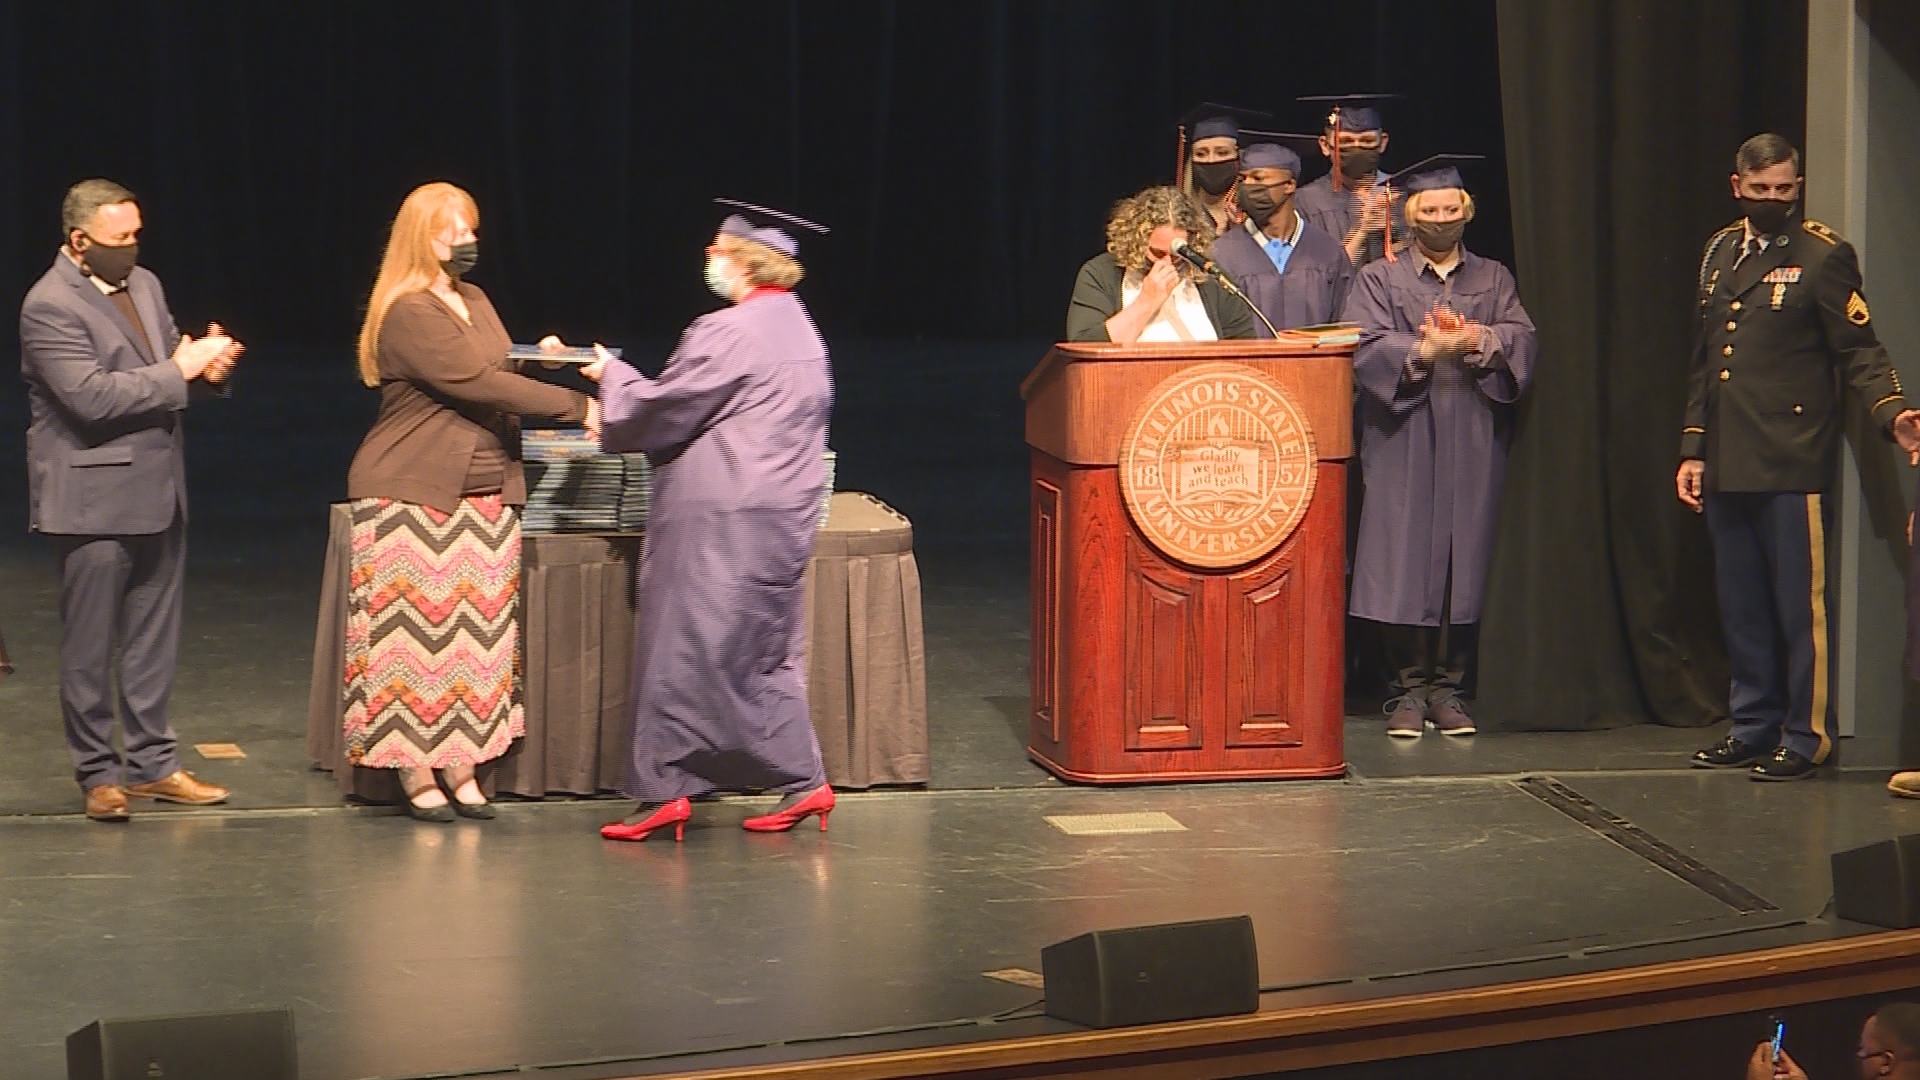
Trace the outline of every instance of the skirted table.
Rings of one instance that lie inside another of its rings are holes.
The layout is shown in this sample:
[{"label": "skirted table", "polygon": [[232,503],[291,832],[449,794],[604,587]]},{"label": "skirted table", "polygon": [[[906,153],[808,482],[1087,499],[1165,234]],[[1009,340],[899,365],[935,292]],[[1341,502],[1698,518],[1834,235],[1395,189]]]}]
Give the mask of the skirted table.
[{"label": "skirted table", "polygon": [[[920,593],[910,522],[869,495],[836,492],[808,574],[809,697],[829,780],[844,789],[928,781],[925,673]],[[526,736],[481,775],[490,792],[532,797],[554,794],[589,795],[616,789],[627,757],[637,568],[642,540],[637,534],[525,534],[521,550]],[[346,504],[333,505],[316,633],[308,718],[308,753],[314,766],[334,772],[343,795],[384,804],[401,798],[395,771],[349,767],[343,747],[343,671],[352,519]]]}]

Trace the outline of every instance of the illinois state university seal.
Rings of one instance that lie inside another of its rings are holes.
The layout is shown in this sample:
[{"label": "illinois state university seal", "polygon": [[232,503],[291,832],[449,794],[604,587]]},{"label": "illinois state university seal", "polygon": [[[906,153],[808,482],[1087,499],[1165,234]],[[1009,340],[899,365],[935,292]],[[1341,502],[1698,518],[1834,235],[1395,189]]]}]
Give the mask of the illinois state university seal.
[{"label": "illinois state university seal", "polygon": [[1190,368],[1165,380],[1147,396],[1128,428],[1119,452],[1119,479],[1124,501],[1135,524],[1153,545],[1170,558],[1189,565],[1218,569],[1245,565],[1273,551],[1293,532],[1306,512],[1314,488],[1316,456],[1311,427],[1284,388],[1257,369],[1233,363],[1211,363]]}]

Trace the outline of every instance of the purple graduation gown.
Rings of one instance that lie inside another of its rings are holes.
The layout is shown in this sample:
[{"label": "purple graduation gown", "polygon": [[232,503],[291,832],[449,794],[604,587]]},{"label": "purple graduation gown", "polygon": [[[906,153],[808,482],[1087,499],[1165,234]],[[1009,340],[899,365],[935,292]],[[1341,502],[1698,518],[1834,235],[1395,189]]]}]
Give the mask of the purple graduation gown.
[{"label": "purple graduation gown", "polygon": [[[1302,217],[1300,232],[1283,274],[1278,270],[1259,242],[1249,233],[1246,224],[1234,226],[1216,240],[1211,251],[1216,261],[1278,330],[1331,323],[1339,320],[1355,271],[1341,244]],[[1255,319],[1255,335],[1261,339],[1273,336]]]},{"label": "purple graduation gown", "polygon": [[817,533],[832,389],[827,350],[800,299],[785,290],[765,290],[691,323],[656,381],[619,362],[608,365],[602,383],[603,445],[608,452],[645,452],[654,466],[652,497],[638,585],[633,746],[624,792],[643,801],[661,801],[718,790],[808,790],[827,782],[808,708],[804,667],[803,580]]},{"label": "purple graduation gown", "polygon": [[[1537,353],[1536,333],[1506,266],[1465,251],[1445,286],[1409,245],[1394,262],[1376,261],[1359,271],[1344,317],[1363,328],[1355,356],[1361,458],[1366,485],[1353,568],[1350,614],[1393,625],[1439,625],[1450,561],[1453,581],[1450,622],[1478,623],[1495,528],[1514,404],[1530,383]],[[1436,362],[1424,379],[1410,378],[1407,365],[1419,339],[1417,329],[1443,292],[1454,310],[1491,330],[1492,352]]]}]

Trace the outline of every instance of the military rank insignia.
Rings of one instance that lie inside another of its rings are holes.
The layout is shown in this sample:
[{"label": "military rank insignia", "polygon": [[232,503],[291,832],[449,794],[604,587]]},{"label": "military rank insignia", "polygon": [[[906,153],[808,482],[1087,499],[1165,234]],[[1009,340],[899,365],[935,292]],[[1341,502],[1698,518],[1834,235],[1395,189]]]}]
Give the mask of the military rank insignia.
[{"label": "military rank insignia", "polygon": [[1870,321],[1870,313],[1866,303],[1858,291],[1852,291],[1849,296],[1845,309],[1845,313],[1848,320],[1855,325],[1864,326]]},{"label": "military rank insignia", "polygon": [[1803,272],[1803,268],[1799,266],[1782,266],[1769,271],[1762,279],[1762,283],[1777,284],[1796,284],[1800,282]]},{"label": "military rank insignia", "polygon": [[1783,283],[1775,283],[1772,287],[1770,302],[1771,310],[1778,311],[1782,310],[1787,286]]}]

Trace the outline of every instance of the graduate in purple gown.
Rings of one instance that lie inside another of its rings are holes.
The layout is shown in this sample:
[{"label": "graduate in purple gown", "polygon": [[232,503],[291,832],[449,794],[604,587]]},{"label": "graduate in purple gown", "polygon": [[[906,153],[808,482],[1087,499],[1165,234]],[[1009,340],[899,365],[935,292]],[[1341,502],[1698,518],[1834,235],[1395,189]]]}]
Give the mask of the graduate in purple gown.
[{"label": "graduate in purple gown", "polygon": [[[1339,320],[1356,270],[1338,241],[1304,219],[1295,206],[1296,181],[1301,167],[1300,157],[1283,140],[1314,141],[1312,136],[1298,136],[1243,130],[1237,200],[1246,217],[1241,224],[1228,227],[1214,242],[1212,256],[1275,329],[1320,325]],[[1265,325],[1257,325],[1256,336],[1273,337]]]},{"label": "graduate in purple gown", "polygon": [[646,453],[653,466],[653,488],[638,590],[632,750],[623,790],[641,803],[634,816],[601,829],[608,839],[636,841],[670,825],[679,839],[691,812],[689,797],[716,791],[778,791],[788,796],[773,811],[743,823],[753,831],[781,831],[817,814],[823,831],[834,804],[809,712],[804,668],[803,579],[818,531],[832,387],[827,349],[793,287],[802,277],[792,226],[825,233],[824,227],[774,211],[718,199],[740,211],[726,218],[707,252],[706,283],[731,305],[692,322],[657,380],[605,357],[583,373],[601,382],[604,451]]},{"label": "graduate in purple gown", "polygon": [[1474,207],[1454,163],[1474,159],[1442,154],[1391,178],[1406,191],[1407,220],[1414,238],[1392,261],[1378,260],[1359,271],[1344,317],[1362,328],[1354,362],[1366,487],[1353,570],[1350,614],[1378,623],[1400,694],[1390,705],[1389,734],[1417,738],[1429,720],[1445,734],[1471,734],[1475,727],[1460,698],[1463,676],[1469,670],[1496,521],[1513,406],[1530,383],[1537,352],[1536,334],[1508,268],[1467,251],[1460,239]]}]

